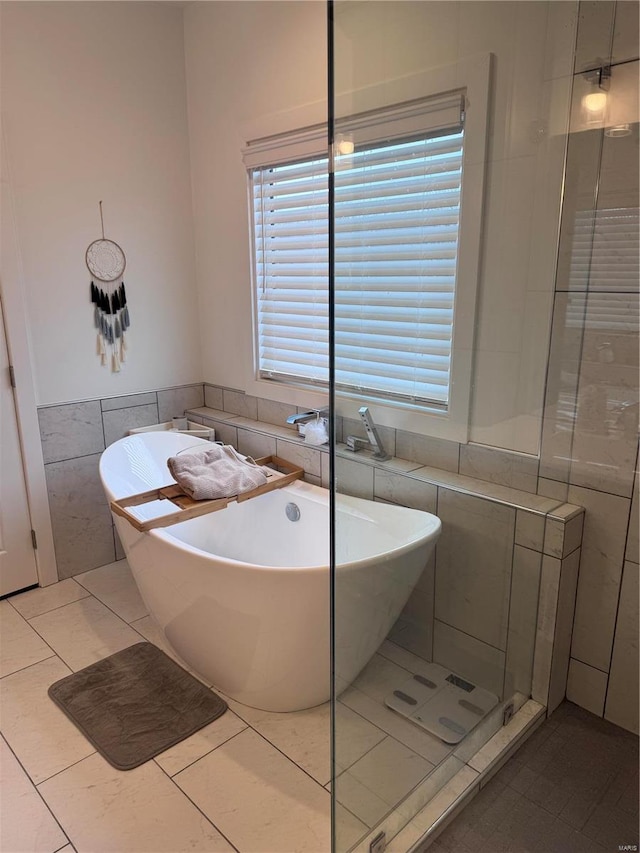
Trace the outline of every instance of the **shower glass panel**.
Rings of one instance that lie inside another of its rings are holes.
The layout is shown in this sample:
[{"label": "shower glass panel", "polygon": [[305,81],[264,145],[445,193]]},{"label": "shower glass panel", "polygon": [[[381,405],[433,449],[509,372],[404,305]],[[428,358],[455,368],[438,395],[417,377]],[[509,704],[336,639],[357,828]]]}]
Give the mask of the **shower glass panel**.
[{"label": "shower glass panel", "polygon": [[333,2],[330,6],[330,135],[333,143],[330,197],[332,384],[333,827],[335,852],[368,851],[380,832],[407,850],[432,824],[428,805],[444,787],[455,790],[477,751],[531,698],[543,554],[544,512],[555,500],[537,496],[538,471],[578,16],[574,2]]}]

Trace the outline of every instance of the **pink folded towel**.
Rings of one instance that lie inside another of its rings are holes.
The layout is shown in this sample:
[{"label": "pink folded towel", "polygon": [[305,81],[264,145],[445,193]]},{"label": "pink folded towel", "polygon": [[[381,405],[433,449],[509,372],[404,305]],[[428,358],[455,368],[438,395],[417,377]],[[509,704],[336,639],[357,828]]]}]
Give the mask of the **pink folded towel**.
[{"label": "pink folded towel", "polygon": [[232,446],[213,444],[206,448],[190,453],[184,453],[168,459],[167,464],[171,474],[187,495],[195,500],[213,499],[233,496],[266,484],[268,468],[257,465],[253,459],[240,455]]}]

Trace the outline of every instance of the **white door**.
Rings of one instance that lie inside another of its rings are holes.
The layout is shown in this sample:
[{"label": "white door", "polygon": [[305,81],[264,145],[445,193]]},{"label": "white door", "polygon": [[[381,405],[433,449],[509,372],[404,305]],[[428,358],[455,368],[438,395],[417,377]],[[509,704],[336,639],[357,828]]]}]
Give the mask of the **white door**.
[{"label": "white door", "polygon": [[35,558],[31,535],[31,527],[13,393],[10,377],[2,304],[0,299],[0,596],[37,584],[38,580]]}]

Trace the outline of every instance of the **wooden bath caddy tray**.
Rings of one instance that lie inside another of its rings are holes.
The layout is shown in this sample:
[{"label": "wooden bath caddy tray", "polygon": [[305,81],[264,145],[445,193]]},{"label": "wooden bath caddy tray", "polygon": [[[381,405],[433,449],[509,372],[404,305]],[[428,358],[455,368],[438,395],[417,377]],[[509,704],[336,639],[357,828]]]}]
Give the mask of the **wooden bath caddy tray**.
[{"label": "wooden bath caddy tray", "polygon": [[[239,503],[283,487],[304,476],[304,470],[276,456],[271,455],[255,460],[256,464],[272,467],[272,472],[267,483],[254,489],[233,496],[217,499],[196,501],[186,495],[177,483],[109,502],[112,512],[125,519],[140,532],[146,532],[152,529],[170,526],[206,514],[227,508],[228,504],[235,501]],[[130,512],[128,508],[159,500],[168,500],[178,507],[178,511],[143,521]]]}]

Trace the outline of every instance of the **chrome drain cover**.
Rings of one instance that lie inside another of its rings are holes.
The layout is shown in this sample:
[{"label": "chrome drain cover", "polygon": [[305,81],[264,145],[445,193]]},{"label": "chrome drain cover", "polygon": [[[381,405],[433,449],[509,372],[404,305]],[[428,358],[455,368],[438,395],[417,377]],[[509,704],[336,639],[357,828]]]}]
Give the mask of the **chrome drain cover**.
[{"label": "chrome drain cover", "polygon": [[300,510],[297,504],[291,502],[286,505],[286,516],[290,521],[295,522],[299,520],[301,515]]}]

